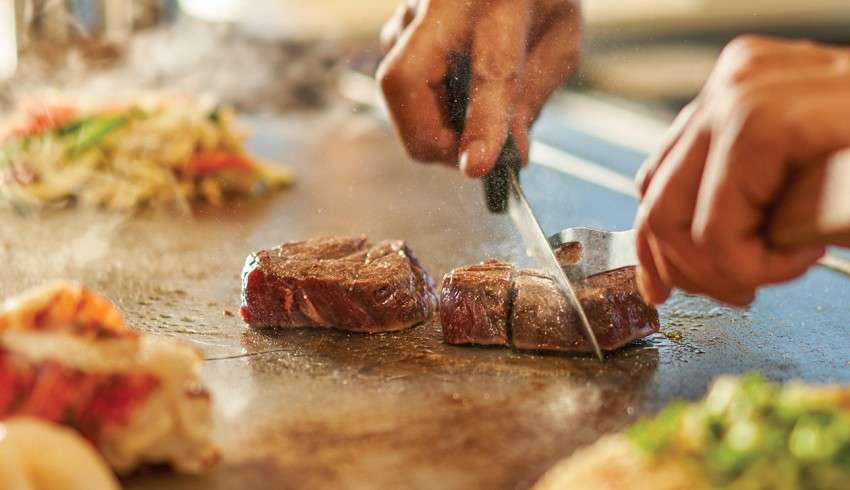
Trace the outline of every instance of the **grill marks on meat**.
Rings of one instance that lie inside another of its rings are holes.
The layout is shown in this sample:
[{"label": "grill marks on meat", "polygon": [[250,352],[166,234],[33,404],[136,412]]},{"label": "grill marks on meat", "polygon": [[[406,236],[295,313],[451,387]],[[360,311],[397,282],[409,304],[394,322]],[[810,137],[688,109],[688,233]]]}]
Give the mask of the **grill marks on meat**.
[{"label": "grill marks on meat", "polygon": [[257,252],[249,256],[243,269],[241,314],[244,321],[253,327],[326,327],[361,332],[380,332],[401,330],[425,321],[432,315],[437,305],[433,280],[421,266],[404,241],[383,241],[373,245],[364,237],[330,237],[296,242],[287,242],[276,248]]},{"label": "grill marks on meat", "polygon": [[[515,269],[509,264],[495,261],[458,268],[446,275],[441,292],[441,320],[445,342],[452,344],[509,345],[519,349],[560,351],[578,353],[589,353],[594,350],[582,331],[578,314],[561,294],[552,278],[537,271]],[[637,289],[634,267],[627,267],[590,277],[575,285],[576,295],[584,308],[602,349],[611,351],[657,331],[659,327],[658,315],[654,307],[644,302]],[[496,300],[494,284],[509,291]],[[497,325],[501,336],[493,335]]]}]

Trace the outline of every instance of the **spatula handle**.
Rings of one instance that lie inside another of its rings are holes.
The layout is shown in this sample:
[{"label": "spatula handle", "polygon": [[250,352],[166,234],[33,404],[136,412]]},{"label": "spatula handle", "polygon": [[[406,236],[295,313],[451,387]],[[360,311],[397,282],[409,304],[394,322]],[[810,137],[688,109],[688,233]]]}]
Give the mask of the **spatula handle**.
[{"label": "spatula handle", "polygon": [[769,241],[777,247],[787,247],[811,244],[839,245],[850,246],[850,148],[835,153],[824,161],[803,167],[793,175],[791,183],[774,208],[768,223],[767,234]]},{"label": "spatula handle", "polygon": [[[507,206],[511,172],[518,176],[520,170],[522,157],[510,133],[507,138],[493,169],[482,178],[485,200],[488,210],[493,213],[503,213],[507,210]],[[447,77],[444,82],[447,94],[449,124],[458,134],[462,134],[465,122],[468,103],[468,91],[471,78],[470,58],[461,54],[454,53],[449,56]]]}]

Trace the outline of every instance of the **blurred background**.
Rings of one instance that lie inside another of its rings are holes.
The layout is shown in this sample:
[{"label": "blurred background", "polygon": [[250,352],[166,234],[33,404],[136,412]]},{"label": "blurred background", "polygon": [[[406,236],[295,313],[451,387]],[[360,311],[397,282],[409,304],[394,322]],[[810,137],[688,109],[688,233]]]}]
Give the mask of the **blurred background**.
[{"label": "blurred background", "polygon": [[[16,106],[43,100],[56,93],[62,97],[111,98],[151,91],[181,94],[209,94],[250,118],[264,113],[304,122],[305,113],[328,115],[346,129],[378,124],[383,138],[390,138],[372,75],[379,62],[378,36],[382,23],[392,15],[398,0],[17,0],[0,0],[0,115],[13,113]],[[536,125],[531,161],[631,196],[633,192],[632,179],[644,158],[660,144],[666,128],[678,110],[699,91],[724,43],[743,32],[807,38],[836,43],[850,42],[850,3],[846,0],[585,0],[583,5],[586,28],[581,69],[562,92],[553,97]],[[255,136],[265,133],[251,124]]]},{"label": "blurred background", "polygon": [[[377,60],[376,39],[381,25],[391,14],[398,0],[134,0],[0,0],[0,79],[6,79],[4,95],[46,84],[54,88],[81,83],[81,79],[122,64],[136,71],[132,85],[152,85],[178,82],[177,88],[212,82],[227,86],[226,72],[261,65],[239,75],[250,78],[241,85],[266,83],[284,89],[271,97],[279,106],[314,105],[327,94],[311,93],[329,89],[338,67],[359,69],[368,73]],[[583,69],[572,83],[585,90],[645,103],[663,103],[675,107],[692,97],[705,78],[722,44],[741,32],[757,32],[843,43],[850,37],[850,3],[845,0],[641,0],[589,0],[584,2],[587,31]],[[217,69],[207,65],[213,60],[219,61]]]}]

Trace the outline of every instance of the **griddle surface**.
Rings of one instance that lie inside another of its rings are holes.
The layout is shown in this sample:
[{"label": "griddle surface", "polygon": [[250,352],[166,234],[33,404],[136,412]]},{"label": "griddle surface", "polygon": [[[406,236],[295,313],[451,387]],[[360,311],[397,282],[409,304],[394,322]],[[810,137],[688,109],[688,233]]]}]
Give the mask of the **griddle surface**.
[{"label": "griddle surface", "polygon": [[[73,210],[24,217],[2,213],[0,292],[4,297],[56,277],[75,279],[107,294],[120,305],[132,325],[144,331],[190,341],[205,353],[203,376],[215,396],[216,437],[225,451],[222,465],[203,477],[176,476],[162,470],[147,470],[124,481],[128,489],[251,488],[526,488],[559,458],[677,397],[699,398],[714,375],[759,370],[776,379],[802,378],[812,382],[850,381],[850,310],[847,306],[850,280],[832,272],[815,270],[796,283],[765,291],[749,312],[723,308],[701,299],[679,295],[661,309],[662,331],[681,331],[679,343],[659,334],[613,355],[603,365],[593,359],[444,345],[435,321],[404,332],[369,336],[333,331],[299,330],[264,332],[247,329],[238,318],[240,269],[247,253],[286,240],[333,234],[367,234],[373,239],[404,238],[437,279],[450,268],[492,257],[528,263],[507,218],[487,215],[478,183],[464,180],[452,170],[408,163],[385,125],[367,116],[333,113],[327,115],[252,118],[252,149],[266,157],[295,165],[300,173],[297,187],[265,201],[239,204],[224,210],[200,209],[194,217],[149,212],[127,217]],[[534,165],[522,175],[532,202],[539,209],[548,232],[573,225],[630,226],[635,201]]]}]

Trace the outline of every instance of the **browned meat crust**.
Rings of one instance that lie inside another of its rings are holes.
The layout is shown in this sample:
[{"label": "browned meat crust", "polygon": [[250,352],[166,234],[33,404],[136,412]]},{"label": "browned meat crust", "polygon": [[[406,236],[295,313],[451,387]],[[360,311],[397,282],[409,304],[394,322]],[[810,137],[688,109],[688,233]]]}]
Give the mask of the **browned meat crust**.
[{"label": "browned meat crust", "polygon": [[434,313],[436,302],[433,280],[420,265],[404,241],[383,241],[373,245],[364,237],[330,237],[296,242],[287,242],[274,249],[260,251],[248,257],[243,273],[241,314],[246,323],[256,327],[330,327],[359,332],[379,332],[401,330],[425,321]]},{"label": "browned meat crust", "polygon": [[509,341],[508,326],[510,311],[513,267],[495,260],[456,269],[445,276],[442,287],[440,317],[444,337],[448,343],[455,344],[507,345]]},{"label": "browned meat crust", "polygon": [[[582,332],[578,315],[567,303],[551,277],[535,271],[515,269],[508,263],[490,261],[485,263],[458,268],[446,275],[441,293],[441,310],[440,315],[445,342],[452,344],[510,345],[519,349],[559,351],[581,353],[592,353],[592,347]],[[637,289],[634,267],[627,267],[593,276],[575,285],[577,295],[590,321],[602,349],[608,351],[616,350],[632,341],[658,331],[659,321],[657,312],[653,306],[644,302]]]}]

